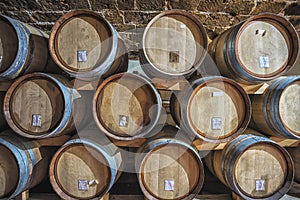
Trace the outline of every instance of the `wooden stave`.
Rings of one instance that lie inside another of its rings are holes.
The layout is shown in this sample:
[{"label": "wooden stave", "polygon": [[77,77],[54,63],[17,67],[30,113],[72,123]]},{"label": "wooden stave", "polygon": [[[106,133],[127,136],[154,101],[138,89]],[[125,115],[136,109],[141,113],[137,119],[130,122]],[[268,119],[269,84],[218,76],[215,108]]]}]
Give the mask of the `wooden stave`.
[{"label": "wooden stave", "polygon": [[[291,130],[285,125],[280,116],[279,109],[279,103],[281,95],[286,87],[295,82],[300,80],[300,76],[291,76],[287,77],[283,77],[279,78],[271,83],[271,84],[262,95],[253,95],[251,99],[253,107],[253,114],[249,126],[263,133],[268,135],[273,136],[284,138],[296,139],[300,139],[300,135]],[[259,116],[263,116],[263,118],[259,118]]]},{"label": "wooden stave", "polygon": [[21,137],[17,135],[11,130],[6,130],[1,133],[0,138],[0,144],[8,148],[14,155],[17,161],[19,168],[19,180],[17,185],[13,192],[5,197],[8,199],[15,197],[22,193],[22,192],[32,188],[37,185],[46,177],[48,168],[50,161],[51,156],[50,152],[45,149],[41,148],[38,141],[31,140]]},{"label": "wooden stave", "polygon": [[[40,73],[36,72],[29,74],[25,75],[16,80],[10,87],[7,92],[4,99],[4,105],[3,107],[6,120],[11,129],[15,131],[18,134],[24,137],[37,139],[44,138],[55,137],[72,132],[75,128],[75,124],[73,122],[73,117],[72,115],[74,103],[77,98],[79,98],[77,91],[71,88],[70,83],[63,77],[59,75]],[[14,90],[20,84],[27,79],[34,77],[40,77],[47,78],[58,86],[62,93],[65,105],[63,115],[60,122],[56,128],[50,132],[35,135],[30,133],[26,131],[21,130],[13,121],[10,109],[10,104],[11,98],[14,92]]]},{"label": "wooden stave", "polygon": [[0,73],[0,80],[11,80],[16,78],[24,74],[48,70],[49,71],[58,72],[57,68],[51,62],[51,57],[48,50],[48,35],[40,30],[29,25],[16,20],[4,15],[0,15],[0,19],[5,21],[9,23],[15,31],[18,39],[18,47],[17,54],[13,62],[8,69]]},{"label": "wooden stave", "polygon": [[299,148],[300,146],[298,145],[299,146],[295,147],[286,148],[288,152],[289,152],[291,156],[293,161],[294,161],[295,173],[294,181],[298,183],[300,183],[300,165]]},{"label": "wooden stave", "polygon": [[97,137],[97,134],[85,130],[83,137],[77,138],[76,137],[72,138],[63,145],[60,148],[54,155],[52,158],[49,169],[50,182],[53,188],[58,195],[64,199],[74,200],[79,199],[71,196],[61,188],[57,179],[56,173],[55,173],[57,161],[65,149],[74,145],[81,144],[86,145],[99,151],[106,159],[110,167],[111,171],[110,177],[111,177],[110,181],[110,185],[106,187],[106,188],[102,193],[95,197],[88,198],[92,200],[97,200],[104,196],[112,187],[114,183],[118,180],[122,173],[124,162],[122,155],[118,157],[113,155],[117,155],[119,151],[113,143],[109,143],[105,139],[101,141],[101,137]]},{"label": "wooden stave", "polygon": [[144,144],[137,150],[137,155],[135,159],[135,166],[137,173],[139,183],[142,190],[147,199],[156,199],[158,198],[152,195],[150,190],[149,192],[146,187],[143,184],[141,168],[143,164],[145,157],[152,152],[152,151],[161,146],[167,145],[169,144],[174,145],[178,145],[190,150],[197,159],[198,160],[199,168],[199,179],[198,183],[194,189],[182,199],[193,199],[195,195],[197,195],[200,191],[204,183],[204,170],[200,155],[199,154],[197,149],[191,144],[189,144],[189,140],[182,135],[182,134],[186,134],[179,130],[179,135],[176,135],[178,130],[176,128],[172,127],[165,127],[161,133],[163,134],[161,135],[157,135],[157,137],[155,137],[150,141]]},{"label": "wooden stave", "polygon": [[[107,77],[115,73],[127,71],[128,65],[128,55],[125,43],[113,26],[105,19],[95,12],[88,10],[75,10],[67,13],[57,20],[51,31],[49,39],[49,47],[50,53],[52,58],[59,67],[71,76],[83,80],[88,81]],[[105,24],[105,25],[110,31],[112,35],[111,39],[113,43],[112,45],[111,52],[106,60],[99,66],[94,67],[94,69],[88,71],[78,72],[70,69],[60,61],[58,50],[56,49],[56,45],[57,35],[60,29],[64,24],[67,20],[80,15],[85,16],[90,16],[98,19]]]},{"label": "wooden stave", "polygon": [[[221,143],[230,141],[239,135],[242,134],[247,127],[250,121],[252,114],[252,109],[251,102],[247,94],[241,86],[231,79],[219,76],[211,76],[209,77],[204,77],[196,80],[192,82],[191,86],[187,86],[186,88],[179,92],[173,93],[171,97],[170,104],[170,109],[172,117],[177,125],[180,126],[187,132],[193,133],[194,136],[204,141],[215,143]],[[239,91],[239,92],[244,99],[243,100],[245,103],[245,109],[246,117],[243,119],[241,124],[237,131],[232,134],[231,136],[215,140],[213,139],[207,138],[195,132],[195,130],[193,129],[190,121],[186,115],[188,113],[188,107],[190,98],[196,88],[207,82],[212,82],[215,80],[221,80],[219,79],[224,80],[230,84]],[[185,115],[182,115],[183,112]],[[185,105],[183,106],[180,105]]]},{"label": "wooden stave", "polygon": [[[265,81],[269,81],[280,76],[285,74],[292,68],[296,61],[298,56],[299,48],[299,39],[298,34],[294,27],[290,23],[290,22],[283,17],[274,14],[268,13],[263,13],[258,15],[257,15],[243,21],[230,29],[225,31],[212,42],[209,47],[209,52],[215,61],[221,74],[233,79],[244,84],[257,84]],[[261,19],[266,21],[269,20],[277,25],[281,29],[283,33],[288,34],[287,38],[292,46],[288,49],[292,51],[290,56],[288,62],[284,68],[280,71],[276,73],[272,74],[272,76],[260,77],[250,72],[243,66],[239,63],[239,59],[236,53],[236,38],[240,31],[242,29],[246,26],[253,21],[257,20]]]},{"label": "wooden stave", "polygon": [[191,69],[185,72],[174,74],[164,72],[158,69],[151,63],[147,57],[147,55],[145,52],[145,34],[152,24],[162,17],[164,16],[173,15],[181,15],[187,17],[197,25],[203,34],[203,39],[204,43],[203,46],[204,50],[207,50],[208,46],[208,42],[207,35],[206,31],[200,21],[191,14],[190,14],[183,10],[179,10],[175,9],[173,10],[168,10],[161,13],[154,17],[148,24],[144,32],[142,42],[142,46],[139,52],[139,58],[142,66],[142,70],[150,77],[158,77],[166,79],[184,79],[190,77],[200,66],[204,60],[205,56],[206,56],[206,52],[203,52],[200,59],[198,61]]},{"label": "wooden stave", "polygon": [[[158,130],[159,128],[160,123],[161,124],[163,120],[161,116],[162,114],[162,101],[160,96],[158,92],[151,82],[144,77],[140,75],[137,75],[129,73],[121,73],[113,75],[106,79],[98,86],[93,99],[93,117],[95,122],[99,129],[103,132],[109,137],[117,140],[124,141],[129,141],[142,138],[148,134],[151,135],[151,134],[155,134],[157,128]],[[107,84],[111,81],[120,77],[124,76],[124,75],[132,78],[136,78],[142,81],[148,86],[150,86],[151,90],[155,95],[157,102],[158,109],[157,110],[157,116],[152,124],[148,129],[143,131],[139,131],[140,133],[133,136],[124,137],[118,136],[112,133],[103,126],[98,118],[97,107],[98,98],[102,90],[105,86]]]},{"label": "wooden stave", "polygon": [[[279,199],[288,192],[292,185],[294,177],[294,163],[288,151],[275,142],[267,138],[250,134],[246,134],[240,136],[229,143],[225,147],[224,151],[213,151],[204,158],[205,163],[209,170],[224,184],[231,189],[237,194],[244,199],[252,200],[257,199],[247,195],[242,192],[236,182],[233,174],[236,161],[239,159],[240,155],[253,145],[259,144],[264,145],[264,144],[272,146],[281,152],[284,157],[288,167],[287,173],[284,184],[282,187],[270,196],[258,199],[272,200],[273,199]],[[215,161],[216,157],[220,162],[217,166],[218,168],[216,169]]]},{"label": "wooden stave", "polygon": [[[5,119],[5,118],[3,110],[2,110],[0,114],[0,131],[2,131],[8,129],[9,127]],[[5,92],[0,92],[0,107],[3,108],[4,99],[5,95]]]}]

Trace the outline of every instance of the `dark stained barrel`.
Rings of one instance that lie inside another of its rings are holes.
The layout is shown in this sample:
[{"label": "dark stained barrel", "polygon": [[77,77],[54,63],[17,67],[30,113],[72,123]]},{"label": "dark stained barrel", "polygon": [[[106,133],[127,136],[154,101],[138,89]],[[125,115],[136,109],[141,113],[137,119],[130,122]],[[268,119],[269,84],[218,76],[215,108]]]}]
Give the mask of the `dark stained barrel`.
[{"label": "dark stained barrel", "polygon": [[[168,200],[191,199],[200,192],[204,182],[204,168],[199,154],[196,148],[185,140],[181,140],[180,137],[176,137],[178,129],[171,127],[163,128],[161,137],[159,137],[144,144],[138,151],[136,158],[136,168],[140,186],[147,199],[164,199]],[[170,136],[164,136],[164,134],[168,135]]]},{"label": "dark stained barrel", "polygon": [[294,178],[294,167],[293,162],[288,152],[282,147],[268,138],[248,134],[240,136],[228,143],[222,151],[211,151],[205,158],[205,162],[209,169],[214,174],[226,185],[238,195],[244,199],[269,199],[267,200],[279,199],[289,191]]},{"label": "dark stained barrel", "polygon": [[[83,98],[77,90],[73,89],[69,79],[62,76],[42,73],[32,73],[21,77],[14,82],[7,91],[4,101],[4,114],[9,126],[17,133],[25,137],[32,138],[38,138],[53,137],[70,133],[80,126],[80,122],[84,123],[90,119],[88,114],[89,110],[85,107],[85,103],[89,104],[89,102],[82,102]],[[74,121],[77,122],[76,127]]]},{"label": "dark stained barrel", "polygon": [[103,81],[96,90],[93,102],[93,115],[96,123],[100,130],[110,137],[119,140],[132,140],[146,136],[149,133],[160,123],[161,117],[162,101],[160,95],[150,81],[143,77],[138,75],[127,73],[122,73],[113,75]]},{"label": "dark stained barrel", "polygon": [[127,70],[127,55],[126,48],[123,41],[120,37],[117,32],[111,24],[99,14],[93,11],[83,10],[75,10],[69,12],[61,17],[55,24],[50,35],[49,44],[50,52],[53,59],[57,64],[61,68],[72,76],[81,79],[87,80],[96,79],[101,77],[105,78],[112,74],[119,72],[123,72]]},{"label": "dark stained barrel", "polygon": [[299,152],[300,150],[300,146],[299,143],[297,147],[291,147],[287,148],[287,149],[291,156],[294,163],[295,169],[295,182],[300,183],[300,156]]},{"label": "dark stained barrel", "polygon": [[48,46],[48,35],[38,29],[6,16],[0,14],[0,80],[9,80],[14,79],[21,75],[30,73],[35,72],[40,72],[53,67],[55,68],[55,65],[50,66],[51,64],[51,57],[49,53]]},{"label": "dark stained barrel", "polygon": [[73,138],[63,145],[56,153],[53,157],[50,166],[50,181],[56,193],[63,199],[75,200],[76,199],[99,199],[107,193],[118,179],[121,174],[123,163],[122,155],[116,146],[111,143],[104,143],[97,134],[97,132],[85,131],[80,133],[82,133],[80,138]]},{"label": "dark stained barrel", "polygon": [[258,130],[263,133],[283,138],[300,139],[300,104],[299,106],[300,98],[300,76],[290,76],[286,77],[282,77],[272,82],[262,95],[252,95],[252,102],[253,112],[252,119],[250,125],[252,128]]},{"label": "dark stained barrel", "polygon": [[201,64],[205,57],[208,44],[207,34],[202,24],[196,17],[184,10],[169,10],[161,13],[154,17],[147,26],[144,32],[140,54],[140,62],[145,73],[151,77],[157,77],[169,79],[189,77]]},{"label": "dark stained barrel", "polygon": [[35,186],[43,180],[47,174],[47,172],[50,160],[50,155],[46,149],[42,149],[39,145],[39,141],[30,140],[16,135],[13,131],[8,130],[0,133],[0,149],[1,153],[0,162],[0,198],[10,199],[17,196],[23,192]]},{"label": "dark stained barrel", "polygon": [[293,26],[288,20],[281,16],[269,13],[253,16],[224,32],[211,43],[210,52],[216,63],[222,75],[226,76],[242,83],[249,84],[256,84],[264,81],[268,81],[285,74],[291,69],[297,60],[299,49],[299,40],[297,32]]},{"label": "dark stained barrel", "polygon": [[176,123],[188,133],[192,133],[196,137],[209,142],[217,143],[226,142],[231,140],[243,132],[247,127],[251,117],[251,102],[245,90],[236,82],[227,78],[219,76],[211,76],[197,79],[192,82],[191,85],[172,95],[170,104],[171,108],[171,113]]}]

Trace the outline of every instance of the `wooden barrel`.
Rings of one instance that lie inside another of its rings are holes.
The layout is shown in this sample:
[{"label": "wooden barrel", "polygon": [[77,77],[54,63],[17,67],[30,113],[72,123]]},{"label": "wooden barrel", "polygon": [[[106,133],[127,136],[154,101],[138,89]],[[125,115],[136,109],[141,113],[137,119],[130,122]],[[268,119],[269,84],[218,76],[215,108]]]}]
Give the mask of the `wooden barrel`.
[{"label": "wooden barrel", "polygon": [[282,16],[267,13],[254,16],[240,23],[228,30],[224,32],[211,43],[210,52],[215,61],[222,75],[226,76],[240,82],[248,84],[253,84],[274,79],[275,78],[286,73],[293,66],[296,61],[299,49],[299,40],[297,32],[291,23]]},{"label": "wooden barrel", "polygon": [[299,143],[297,147],[292,147],[286,148],[290,154],[294,163],[295,171],[295,177],[294,181],[298,183],[300,183],[300,156],[299,152],[300,150],[300,146]]},{"label": "wooden barrel", "polygon": [[[196,148],[187,142],[172,137],[163,137],[148,142],[139,148],[136,160],[136,168],[140,186],[147,199],[162,199],[166,200],[175,199],[193,199],[193,197],[199,193],[203,185],[204,179],[204,171],[202,161]],[[175,136],[177,133],[175,128],[172,129],[168,128],[167,131]]]},{"label": "wooden barrel", "polygon": [[289,77],[283,77],[276,80],[272,82],[262,95],[253,95],[251,99],[252,100],[253,112],[252,119],[250,125],[252,128],[258,130],[263,133],[279,137],[295,139],[300,139],[300,126],[299,122],[300,118],[300,76],[291,76]]},{"label": "wooden barrel", "polygon": [[98,135],[93,132],[88,131],[80,135],[85,137],[71,139],[60,148],[53,157],[50,166],[50,181],[56,193],[63,199],[75,200],[76,199],[89,199],[98,200],[107,193],[121,174],[122,164],[122,158],[121,154],[116,147],[111,143],[103,143]]},{"label": "wooden barrel", "polygon": [[133,140],[137,138],[141,138],[152,131],[160,121],[160,118],[162,106],[162,101],[159,94],[155,88],[147,79],[135,74],[126,73],[122,73],[111,76],[102,82],[97,89],[93,101],[93,113],[94,119],[99,128],[107,135],[112,138],[119,140]]},{"label": "wooden barrel", "polygon": [[42,181],[45,177],[47,173],[48,168],[50,159],[50,154],[44,149],[40,149],[38,141],[29,140],[25,138],[18,136],[11,130],[8,130],[0,133],[0,149],[1,153],[0,162],[0,198],[10,199],[19,195],[20,193],[33,187]]},{"label": "wooden barrel", "polygon": [[44,71],[48,66],[51,62],[50,56],[48,48],[48,35],[38,29],[22,23],[22,22],[13,19],[3,15],[0,15],[0,80],[7,80],[14,79],[23,74],[25,74],[40,71]]},{"label": "wooden barrel", "polygon": [[214,174],[226,185],[238,195],[244,199],[267,199],[271,200],[280,198],[287,193],[291,186],[294,176],[294,168],[292,159],[286,150],[278,144],[267,138],[248,134],[240,136],[228,143],[222,151],[213,151],[205,157],[205,162],[209,169]]},{"label": "wooden barrel", "polygon": [[170,79],[175,78],[182,78],[187,77],[193,73],[201,64],[205,57],[208,44],[207,34],[203,26],[199,20],[191,14],[183,10],[169,10],[161,13],[152,19],[146,28],[143,35],[142,46],[140,53],[140,62],[144,65],[142,68],[146,74],[152,77],[158,77]]},{"label": "wooden barrel", "polygon": [[88,80],[98,78],[101,76],[106,77],[117,72],[123,72],[127,70],[127,55],[124,43],[113,26],[96,12],[85,10],[75,10],[63,15],[55,24],[50,35],[49,46],[52,57],[59,67],[71,75],[80,79]]},{"label": "wooden barrel", "polygon": [[173,117],[176,124],[185,130],[185,132],[192,133],[197,137],[208,142],[219,143],[229,141],[231,140],[243,132],[247,127],[251,117],[251,105],[249,97],[242,87],[234,81],[230,79],[218,76],[212,76],[210,77],[206,77],[200,78],[192,82],[190,86],[182,90],[178,93],[173,93],[170,104],[172,117]]},{"label": "wooden barrel", "polygon": [[72,132],[75,129],[74,120],[85,122],[84,120],[89,120],[87,114],[89,111],[85,109],[84,104],[81,102],[82,98],[79,93],[75,90],[67,79],[61,76],[42,73],[32,73],[21,77],[14,82],[7,91],[4,101],[4,114],[9,126],[17,133],[24,137],[33,138],[38,138],[53,137]]}]

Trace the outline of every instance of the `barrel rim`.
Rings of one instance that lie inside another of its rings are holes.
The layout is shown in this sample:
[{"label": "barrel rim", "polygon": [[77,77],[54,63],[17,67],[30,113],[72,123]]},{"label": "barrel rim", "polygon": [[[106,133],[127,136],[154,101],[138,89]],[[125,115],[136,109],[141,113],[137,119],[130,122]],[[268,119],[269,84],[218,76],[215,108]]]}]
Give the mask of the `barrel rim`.
[{"label": "barrel rim", "polygon": [[[213,76],[209,77],[204,77],[196,80],[192,83],[193,85],[193,90],[189,96],[185,110],[186,112],[182,112],[180,113],[185,115],[185,117],[181,119],[185,120],[191,127],[190,130],[199,138],[205,141],[215,143],[222,143],[230,141],[235,138],[239,135],[243,133],[246,129],[251,119],[252,111],[250,98],[249,97],[245,90],[239,84],[233,80],[225,77],[219,76]],[[201,89],[203,85],[205,86],[207,83],[216,82],[225,82],[238,92],[243,98],[243,100],[245,107],[245,115],[239,124],[236,131],[226,137],[220,137],[216,139],[214,139],[210,137],[204,136],[196,131],[198,129],[194,127],[194,126],[188,111],[190,110],[191,102],[191,101],[199,89]]]},{"label": "barrel rim", "polygon": [[[145,143],[142,147],[140,147],[138,151],[146,155],[140,157],[138,161],[140,163],[136,163],[136,167],[138,171],[138,178],[139,184],[145,196],[150,199],[156,198],[160,199],[158,197],[152,193],[151,192],[145,185],[143,179],[144,181],[142,170],[141,170],[144,166],[145,162],[151,153],[167,145],[179,145],[184,148],[188,151],[193,153],[193,155],[198,163],[199,169],[199,177],[197,177],[196,185],[189,192],[189,193],[176,199],[176,200],[183,199],[189,199],[198,194],[203,186],[204,182],[204,167],[200,156],[193,144],[189,145],[185,142],[177,139],[169,138],[161,138],[150,141],[149,143]],[[142,151],[146,148],[150,148],[145,151],[146,152]]]},{"label": "barrel rim", "polygon": [[[271,82],[267,88],[261,96],[254,95],[252,101],[256,101],[260,103],[252,104],[257,106],[255,113],[257,114],[252,116],[251,122],[251,126],[256,129],[268,135],[280,137],[281,138],[300,139],[300,134],[293,132],[286,125],[282,119],[280,115],[279,104],[281,99],[281,95],[285,88],[291,84],[300,80],[300,75],[294,76],[283,76],[278,78]],[[262,120],[254,116],[260,115],[261,112]]]},{"label": "barrel rim", "polygon": [[[241,26],[238,29],[236,35],[236,41],[234,41],[234,53],[237,60],[242,69],[246,71],[249,75],[255,78],[260,80],[265,81],[271,80],[282,75],[287,72],[292,68],[296,61],[299,56],[299,37],[297,32],[294,26],[285,18],[279,15],[267,12],[266,12],[251,17],[242,22]],[[238,42],[241,34],[248,25],[256,21],[265,21],[269,19],[272,25],[276,24],[277,29],[283,30],[283,35],[285,39],[289,46],[289,53],[288,58],[281,67],[277,70],[269,74],[265,75],[255,73],[251,71],[244,66],[238,54]]]},{"label": "barrel rim", "polygon": [[[100,129],[102,131],[108,136],[111,138],[119,140],[124,140],[128,141],[142,138],[149,133],[155,128],[158,123],[160,119],[162,106],[162,101],[160,96],[158,92],[151,82],[144,77],[140,75],[136,75],[131,73],[125,72],[126,73],[121,73],[115,74],[107,78],[102,82],[99,84],[93,98],[93,117],[97,125]],[[143,128],[136,133],[136,135],[132,136],[118,136],[112,133],[103,126],[99,119],[97,110],[98,106],[98,99],[104,87],[110,82],[116,79],[119,79],[123,77],[123,76],[135,79],[139,79],[140,81],[146,83],[144,84],[150,87],[152,93],[155,94],[155,98],[157,102],[157,114],[154,121],[150,123],[153,124],[145,130],[143,130]]]},{"label": "barrel rim", "polygon": [[[284,81],[288,81],[287,85],[280,94],[280,97],[278,102],[280,106],[282,98],[281,94],[285,92],[288,88],[290,86],[297,82],[300,83],[300,74],[299,76],[295,76],[289,77],[288,78],[281,80]],[[283,118],[280,112],[280,108],[278,108],[279,110],[278,115],[279,113],[279,117],[282,122],[282,123],[287,130],[292,133],[292,135],[296,137],[298,139],[300,139],[300,132],[297,132],[289,128],[285,122],[285,120],[283,120]],[[291,80],[288,79],[290,78]]]},{"label": "barrel rim", "polygon": [[[19,174],[18,182],[15,189],[8,199],[15,197],[25,190],[30,189],[32,185],[31,185],[35,175],[35,168],[32,168],[39,162],[36,156],[40,156],[34,153],[32,147],[38,147],[40,146],[38,142],[39,141],[29,140],[23,137],[21,137],[15,134],[12,130],[8,129],[0,133],[0,143],[8,148],[8,149],[13,150],[12,153],[16,159],[19,167]],[[22,148],[25,148],[29,151],[23,151]],[[20,174],[23,175],[21,176],[25,175],[28,177],[21,177]],[[25,169],[24,167],[20,167],[21,166],[25,166]]]},{"label": "barrel rim", "polygon": [[21,160],[16,158],[18,157],[14,154],[17,153],[21,154],[20,153],[19,151],[15,152],[12,150],[16,147],[10,142],[6,140],[0,136],[0,145],[5,147],[6,149],[10,151],[13,156],[13,158],[18,166],[18,179],[17,183],[14,188],[10,193],[5,196],[8,197],[12,197],[17,195],[19,194],[15,194],[19,191],[18,190],[22,184],[20,180],[20,174],[22,174],[21,170],[22,170],[20,166],[22,166]]},{"label": "barrel rim", "polygon": [[20,75],[25,69],[19,66],[24,66],[29,56],[29,47],[30,45],[28,36],[24,28],[20,22],[9,17],[4,15],[0,15],[0,20],[3,20],[9,23],[14,30],[18,41],[18,46],[15,58],[14,60],[8,68],[0,73],[0,75],[1,79],[8,80],[13,79]]},{"label": "barrel rim", "polygon": [[[176,9],[172,9],[174,10],[167,10],[162,12],[154,17],[147,25],[144,31],[142,39],[142,46],[141,53],[140,57],[144,58],[143,61],[145,59],[151,66],[151,70],[155,71],[153,72],[158,72],[158,75],[162,77],[168,76],[172,76],[172,78],[182,78],[182,76],[186,76],[189,75],[195,71],[200,67],[202,62],[203,62],[205,57],[207,53],[208,46],[208,42],[207,33],[201,22],[192,14],[191,14],[184,10]],[[145,47],[145,42],[148,31],[153,24],[154,23],[160,18],[169,15],[180,15],[185,17],[189,19],[195,24],[199,27],[199,29],[203,34],[203,45],[201,45],[204,51],[200,54],[202,54],[196,63],[193,63],[193,64],[190,69],[180,73],[168,73],[157,68],[150,60],[146,52]],[[143,69],[142,67],[143,71],[145,71],[144,67]]]},{"label": "barrel rim", "polygon": [[[271,194],[267,196],[261,197],[260,199],[270,200],[275,199],[280,199],[283,195],[287,193],[291,187],[294,177],[294,164],[292,159],[287,150],[282,147],[277,143],[273,141],[266,138],[268,140],[262,141],[258,141],[258,143],[255,143],[248,146],[244,149],[243,150],[245,151],[254,146],[261,145],[265,144],[275,148],[280,152],[281,152],[287,163],[287,170],[284,184],[282,185],[280,189]],[[249,199],[253,200],[258,199],[249,196],[240,188],[236,181],[236,178],[234,173],[233,175],[233,180],[234,178],[233,184],[234,188],[233,188],[238,195],[245,199]],[[237,162],[244,152],[243,153],[239,155],[236,159],[234,163],[234,167],[233,167],[235,170]]]},{"label": "barrel rim", "polygon": [[[51,33],[49,39],[49,47],[50,53],[53,59],[58,66],[72,76],[85,78],[88,77],[93,77],[99,73],[103,74],[109,70],[109,66],[112,66],[113,61],[117,54],[118,34],[112,25],[104,18],[97,13],[93,11],[84,9],[80,9],[78,10],[74,10],[67,13],[60,17],[56,22],[52,28]],[[96,65],[90,68],[86,69],[82,69],[76,70],[71,67],[66,66],[59,56],[59,53],[56,47],[57,45],[57,38],[61,28],[71,19],[81,16],[86,16],[94,18],[98,20],[105,25],[109,29],[107,30],[110,34],[110,38],[108,38],[111,42],[110,53],[108,54],[106,59],[104,59],[103,63],[96,63]],[[104,67],[104,69],[100,68]]]},{"label": "barrel rim", "polygon": [[[56,193],[62,198],[64,199],[77,200],[78,198],[73,196],[63,189],[58,180],[57,173],[57,164],[60,158],[65,150],[73,147],[74,149],[74,145],[77,146],[77,145],[88,146],[93,149],[99,150],[99,146],[97,149],[97,146],[92,144],[87,141],[83,140],[72,139],[66,143],[54,154],[50,163],[49,172],[50,182],[53,188],[55,188]],[[81,198],[83,199],[98,200],[100,196],[103,196],[110,188],[108,184],[107,187],[102,191],[95,195],[91,198],[92,197]],[[108,159],[109,155],[101,149],[101,155],[105,159],[106,165],[107,167],[109,162]],[[110,179],[112,183],[112,175],[111,170],[108,170]]]},{"label": "barrel rim", "polygon": [[[68,99],[72,99],[73,98],[71,94],[63,91],[61,86],[64,85],[61,83],[52,75],[39,72],[34,72],[36,73],[27,74],[21,77],[14,81],[7,91],[4,99],[3,106],[5,117],[8,124],[11,128],[13,130],[18,134],[24,137],[31,138],[44,138],[51,137],[55,136],[61,132],[62,127],[63,127],[67,124],[66,122],[70,120],[71,112],[69,111],[71,111],[69,107],[73,107],[72,106],[71,104],[66,104],[66,100]],[[38,77],[46,78],[56,85],[57,88],[62,94],[64,104],[63,107],[63,111],[64,111],[56,127],[53,128],[53,130],[44,132],[39,134],[32,134],[19,128],[19,126],[12,122],[14,121],[12,116],[10,106],[11,108],[11,98],[14,94],[14,90],[17,89],[20,84],[32,78],[35,78]]]}]

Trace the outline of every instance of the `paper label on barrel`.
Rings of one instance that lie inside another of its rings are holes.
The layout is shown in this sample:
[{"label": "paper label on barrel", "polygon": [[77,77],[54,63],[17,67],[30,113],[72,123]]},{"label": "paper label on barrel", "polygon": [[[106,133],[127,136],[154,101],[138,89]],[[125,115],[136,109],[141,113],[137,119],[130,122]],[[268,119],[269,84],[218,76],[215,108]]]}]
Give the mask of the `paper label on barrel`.
[{"label": "paper label on barrel", "polygon": [[175,183],[174,180],[164,180],[164,190],[167,191],[174,191],[174,187]]},{"label": "paper label on barrel", "polygon": [[221,130],[222,123],[222,119],[217,117],[213,118],[212,118],[211,122],[211,126],[212,130]]},{"label": "paper label on barrel", "polygon": [[260,56],[259,59],[259,64],[260,68],[269,68],[270,67],[269,64],[269,57],[267,56]]},{"label": "paper label on barrel", "polygon": [[119,115],[119,127],[127,127],[128,125],[129,117],[124,115]]},{"label": "paper label on barrel", "polygon": [[87,51],[83,50],[79,50],[77,53],[77,56],[78,62],[87,62]]},{"label": "paper label on barrel", "polygon": [[83,191],[88,191],[89,189],[89,182],[86,180],[78,180],[78,190]]},{"label": "paper label on barrel", "polygon": [[170,51],[169,54],[169,62],[172,63],[179,63],[179,51]]},{"label": "paper label on barrel", "polygon": [[265,180],[256,180],[255,184],[256,186],[255,185],[256,191],[265,191]]},{"label": "paper label on barrel", "polygon": [[212,95],[214,97],[220,97],[224,96],[224,92],[213,92]]},{"label": "paper label on barrel", "polygon": [[42,126],[41,115],[39,114],[33,114],[32,117],[32,121],[31,125],[34,127],[41,127]]}]

